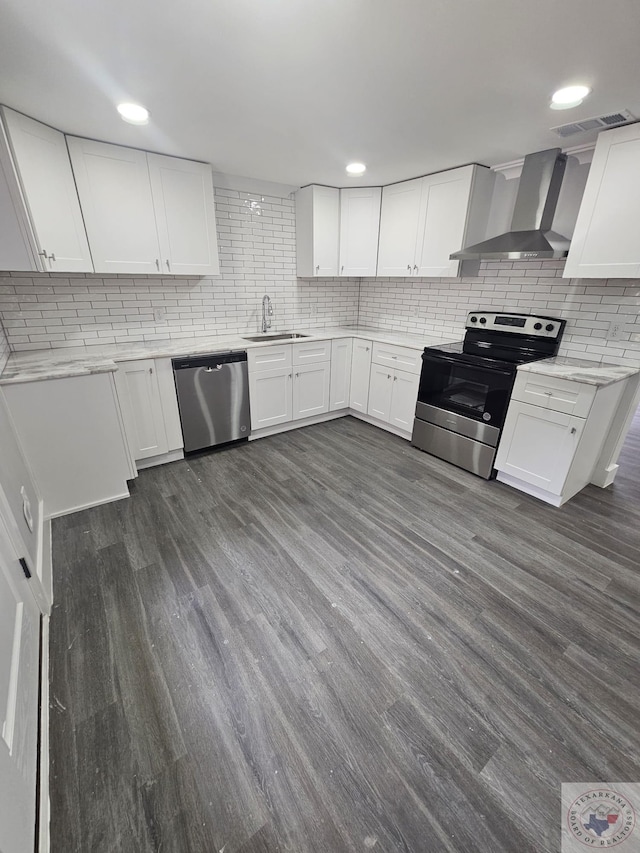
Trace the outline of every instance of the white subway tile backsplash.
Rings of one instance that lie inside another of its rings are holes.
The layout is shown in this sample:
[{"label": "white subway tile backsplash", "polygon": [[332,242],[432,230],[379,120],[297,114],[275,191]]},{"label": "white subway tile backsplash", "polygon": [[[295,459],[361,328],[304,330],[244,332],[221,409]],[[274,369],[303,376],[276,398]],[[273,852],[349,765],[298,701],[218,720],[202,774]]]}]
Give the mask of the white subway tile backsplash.
[{"label": "white subway tile backsplash", "polygon": [[308,281],[295,278],[295,233],[294,200],[216,188],[216,206],[221,264],[221,277],[196,279],[114,276],[17,273],[0,273],[0,316],[6,325],[6,335],[0,337],[0,363],[6,360],[6,351],[157,339],[257,331],[260,325],[262,296],[269,292],[274,306],[273,329],[283,329],[298,326],[352,325],[357,321],[359,283],[357,279]]}]

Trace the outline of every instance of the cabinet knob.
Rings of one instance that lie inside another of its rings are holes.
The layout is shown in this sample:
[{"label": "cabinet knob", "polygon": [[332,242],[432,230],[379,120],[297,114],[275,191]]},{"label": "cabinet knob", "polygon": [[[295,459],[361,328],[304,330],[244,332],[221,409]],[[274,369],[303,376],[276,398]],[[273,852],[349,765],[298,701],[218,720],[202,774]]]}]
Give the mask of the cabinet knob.
[{"label": "cabinet knob", "polygon": [[170,271],[170,263],[168,259],[166,259],[165,264],[166,262],[167,270]]},{"label": "cabinet knob", "polygon": [[318,264],[316,267],[316,273],[319,273],[320,267]]},{"label": "cabinet knob", "polygon": [[288,376],[289,379],[292,379],[292,375],[291,372]]},{"label": "cabinet knob", "polygon": [[299,378],[299,374],[298,372],[295,374],[296,378]]},{"label": "cabinet knob", "polygon": [[344,266],[345,265],[341,266],[341,274],[345,273],[344,272]]},{"label": "cabinet knob", "polygon": [[393,377],[394,381],[397,381],[397,376],[395,376]]},{"label": "cabinet knob", "polygon": [[387,377],[389,379],[391,379],[391,375],[389,373]]},{"label": "cabinet knob", "polygon": [[570,431],[570,432],[572,435],[576,433],[576,431],[577,431],[575,427],[572,427]]},{"label": "cabinet knob", "polygon": [[156,258],[155,261],[157,271],[160,271],[160,266],[159,259]]},{"label": "cabinet knob", "polygon": [[365,350],[366,351],[368,352],[370,349],[369,347],[366,347]]},{"label": "cabinet knob", "polygon": [[149,373],[152,374],[153,374],[153,367],[150,367],[149,369]]}]

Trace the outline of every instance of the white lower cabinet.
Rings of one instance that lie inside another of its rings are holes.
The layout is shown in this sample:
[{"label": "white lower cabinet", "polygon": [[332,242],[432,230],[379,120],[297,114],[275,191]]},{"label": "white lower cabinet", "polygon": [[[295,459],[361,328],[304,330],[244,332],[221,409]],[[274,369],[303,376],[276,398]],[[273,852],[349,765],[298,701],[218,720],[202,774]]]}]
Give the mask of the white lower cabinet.
[{"label": "white lower cabinet", "polygon": [[345,338],[332,341],[331,350],[331,366],[329,410],[333,411],[349,407],[353,342],[351,338]]},{"label": "white lower cabinet", "polygon": [[295,367],[292,386],[292,418],[296,420],[326,413],[329,409],[330,367],[330,362],[324,362]]},{"label": "white lower cabinet", "polygon": [[375,364],[371,368],[371,376],[369,394],[369,403],[367,413],[371,416],[386,422],[403,431],[408,432],[412,430],[416,404],[419,381],[419,376],[403,371],[391,369]]},{"label": "white lower cabinet", "polygon": [[363,413],[367,413],[368,408],[370,377],[372,353],[372,342],[368,340],[354,339],[353,344],[350,383],[350,408]]},{"label": "white lower cabinet", "polygon": [[249,381],[252,431],[281,424],[292,420],[293,411],[292,390],[292,367],[261,370],[257,372],[250,372]]},{"label": "white lower cabinet", "polygon": [[567,477],[582,431],[584,419],[519,401],[511,401],[509,412],[501,438],[496,463],[498,469],[554,494],[561,494],[562,487]]},{"label": "white lower cabinet", "polygon": [[169,448],[165,429],[158,380],[153,359],[121,363],[115,376],[116,386],[130,449],[135,461],[167,453]]},{"label": "white lower cabinet", "polygon": [[[625,388],[625,382],[621,381],[599,387],[520,370],[517,376],[499,444],[495,462],[499,480],[556,506],[562,505],[591,481]],[[537,400],[540,404],[525,402],[522,398]]]}]

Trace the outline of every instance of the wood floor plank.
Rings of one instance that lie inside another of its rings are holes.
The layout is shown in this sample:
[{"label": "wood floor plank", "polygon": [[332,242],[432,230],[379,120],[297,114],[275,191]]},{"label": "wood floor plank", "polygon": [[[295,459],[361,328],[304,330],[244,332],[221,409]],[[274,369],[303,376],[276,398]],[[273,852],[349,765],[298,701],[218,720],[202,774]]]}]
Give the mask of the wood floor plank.
[{"label": "wood floor plank", "polygon": [[[53,535],[55,603],[50,626],[52,853],[285,853],[397,853],[557,853],[562,781],[640,780],[640,681],[640,415],[624,450],[617,482],[607,490],[590,487],[558,510],[500,484],[483,481],[360,421],[341,419],[140,472],[129,499],[54,521]],[[551,815],[542,832],[538,814]]]}]

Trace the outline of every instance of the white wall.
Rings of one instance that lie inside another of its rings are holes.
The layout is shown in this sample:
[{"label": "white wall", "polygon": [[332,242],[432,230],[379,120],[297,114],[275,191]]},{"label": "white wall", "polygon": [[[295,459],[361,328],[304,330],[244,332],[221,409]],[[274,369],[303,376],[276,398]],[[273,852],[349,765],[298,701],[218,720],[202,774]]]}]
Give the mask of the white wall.
[{"label": "white wall", "polygon": [[[216,191],[216,211],[222,276],[202,279],[88,275],[71,277],[59,274],[0,273],[0,315],[13,351],[204,335],[258,331],[262,297],[267,292],[274,302],[274,330],[307,325],[323,326],[351,324],[357,320],[358,280],[297,280],[295,272],[295,239],[294,200],[288,197],[270,196],[219,187]],[[165,313],[161,320],[154,319],[154,309]]]},{"label": "white wall", "polygon": [[0,321],[0,373],[1,373],[6,363],[10,350],[8,341],[3,327]]},{"label": "white wall", "polygon": [[[360,285],[359,322],[361,326],[394,329],[420,334],[435,331],[462,339],[466,312],[477,308],[521,312],[534,312],[566,319],[567,325],[560,350],[561,354],[601,361],[640,365],[640,280],[562,279],[564,261],[482,261],[479,277],[454,279],[364,279]],[[622,340],[610,340],[605,337],[612,319],[620,320],[625,324]]]}]

